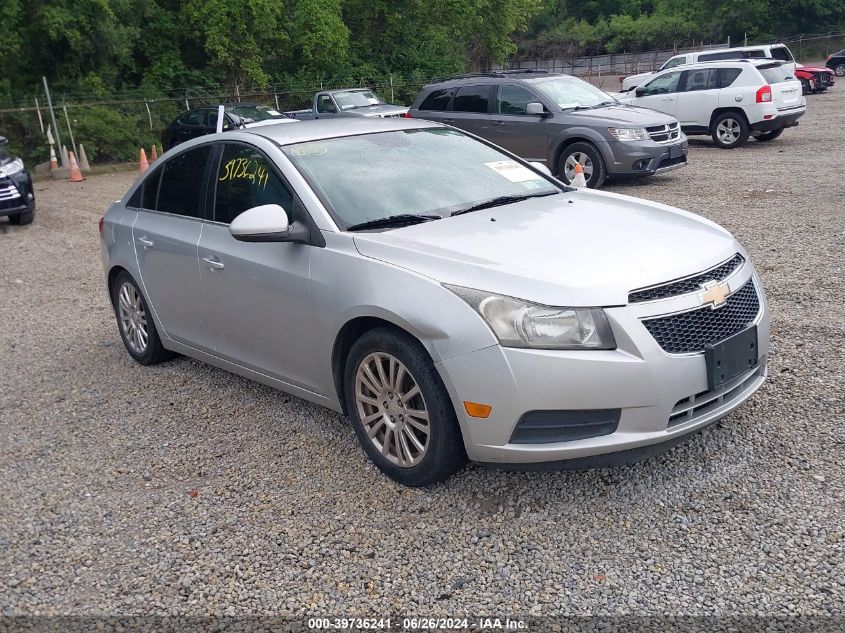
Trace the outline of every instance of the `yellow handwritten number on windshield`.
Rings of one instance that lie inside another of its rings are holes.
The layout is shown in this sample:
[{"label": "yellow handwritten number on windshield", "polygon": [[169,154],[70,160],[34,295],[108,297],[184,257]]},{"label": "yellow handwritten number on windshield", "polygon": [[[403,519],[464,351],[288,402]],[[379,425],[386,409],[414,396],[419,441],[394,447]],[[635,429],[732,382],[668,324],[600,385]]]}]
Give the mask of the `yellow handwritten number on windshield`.
[{"label": "yellow handwritten number on windshield", "polygon": [[235,180],[248,180],[255,186],[259,186],[262,190],[266,188],[269,177],[267,169],[256,160],[244,158],[235,158],[228,161],[223,167],[223,174],[218,181]]}]

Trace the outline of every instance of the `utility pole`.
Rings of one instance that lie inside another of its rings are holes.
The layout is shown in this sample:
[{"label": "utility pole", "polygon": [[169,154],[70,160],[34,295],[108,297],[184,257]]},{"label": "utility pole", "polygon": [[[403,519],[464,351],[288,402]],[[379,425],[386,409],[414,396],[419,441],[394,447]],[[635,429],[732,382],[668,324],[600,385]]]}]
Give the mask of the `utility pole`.
[{"label": "utility pole", "polygon": [[[59,148],[61,148],[61,142],[58,128],[52,103],[47,81],[46,76],[42,76],[43,83],[46,95],[54,132],[56,136],[56,143]],[[68,165],[62,160],[62,167],[68,167]]]}]

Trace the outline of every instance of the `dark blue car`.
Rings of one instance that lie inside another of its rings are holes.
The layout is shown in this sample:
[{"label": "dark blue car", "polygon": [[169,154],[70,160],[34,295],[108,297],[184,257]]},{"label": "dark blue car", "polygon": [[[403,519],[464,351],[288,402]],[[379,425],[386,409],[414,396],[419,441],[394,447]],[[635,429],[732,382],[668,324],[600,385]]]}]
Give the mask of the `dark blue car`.
[{"label": "dark blue car", "polygon": [[35,204],[34,191],[31,176],[25,168],[23,160],[9,153],[6,148],[8,140],[0,135],[0,217],[7,216],[11,224],[19,225],[32,223],[34,216]]}]

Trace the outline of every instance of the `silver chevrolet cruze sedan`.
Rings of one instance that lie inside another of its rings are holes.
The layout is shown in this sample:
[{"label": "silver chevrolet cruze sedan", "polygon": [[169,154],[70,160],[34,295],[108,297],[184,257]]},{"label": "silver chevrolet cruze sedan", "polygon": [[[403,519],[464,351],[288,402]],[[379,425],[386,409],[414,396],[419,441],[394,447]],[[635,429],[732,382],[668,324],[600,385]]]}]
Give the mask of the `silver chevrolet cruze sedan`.
[{"label": "silver chevrolet cruze sedan", "polygon": [[746,251],[728,232],[708,220],[668,206],[614,194],[568,188],[537,167],[457,129],[420,120],[345,120],[262,127],[201,137],[170,150],[105,214],[100,226],[104,266],[120,333],[130,356],[146,366],[182,353],[347,414],[367,455],[392,479],[416,487],[444,480],[469,460],[534,469],[620,463],[652,454],[728,414],[754,393],[766,376],[769,327],[764,292]]}]

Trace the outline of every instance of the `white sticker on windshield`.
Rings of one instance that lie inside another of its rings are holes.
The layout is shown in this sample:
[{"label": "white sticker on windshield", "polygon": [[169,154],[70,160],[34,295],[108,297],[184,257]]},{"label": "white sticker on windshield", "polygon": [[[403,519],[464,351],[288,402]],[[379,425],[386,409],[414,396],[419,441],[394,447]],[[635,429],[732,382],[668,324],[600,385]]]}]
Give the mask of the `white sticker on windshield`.
[{"label": "white sticker on windshield", "polygon": [[487,167],[495,171],[512,182],[519,183],[527,181],[542,180],[540,175],[512,160],[504,160],[485,163]]},{"label": "white sticker on windshield", "polygon": [[280,116],[281,114],[281,113],[277,111],[272,109],[269,109],[267,110],[268,114],[269,114],[273,116]]},{"label": "white sticker on windshield", "polygon": [[377,98],[369,97],[368,96],[367,100],[370,105],[379,105],[379,101]]}]

